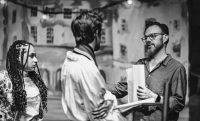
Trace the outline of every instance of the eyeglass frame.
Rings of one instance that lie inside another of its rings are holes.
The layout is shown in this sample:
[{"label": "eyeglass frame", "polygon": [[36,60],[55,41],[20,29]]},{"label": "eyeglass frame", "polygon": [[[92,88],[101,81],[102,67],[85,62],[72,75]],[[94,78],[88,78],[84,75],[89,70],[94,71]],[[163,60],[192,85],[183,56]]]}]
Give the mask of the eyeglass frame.
[{"label": "eyeglass frame", "polygon": [[146,43],[146,41],[148,38],[152,41],[153,40],[159,35],[166,35],[163,33],[152,33],[148,35],[146,35],[140,39],[145,43]]}]

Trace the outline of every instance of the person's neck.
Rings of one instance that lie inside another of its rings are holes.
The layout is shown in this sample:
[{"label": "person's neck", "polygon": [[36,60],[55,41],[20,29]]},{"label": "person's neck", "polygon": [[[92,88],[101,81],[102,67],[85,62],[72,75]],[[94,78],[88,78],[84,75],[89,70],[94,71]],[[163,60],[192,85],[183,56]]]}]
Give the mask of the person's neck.
[{"label": "person's neck", "polygon": [[79,50],[83,51],[87,53],[95,60],[95,56],[93,48],[89,45],[81,44],[79,45],[77,45],[76,48],[81,49]]},{"label": "person's neck", "polygon": [[96,65],[99,66],[97,64],[95,55],[93,47],[92,47],[89,45],[79,44],[81,45],[78,45],[75,47],[89,54],[93,59]]},{"label": "person's neck", "polygon": [[23,77],[28,77],[28,72],[27,71],[23,71]]},{"label": "person's neck", "polygon": [[29,74],[32,72],[34,72],[34,70],[25,70],[24,69],[23,74],[24,79],[25,77],[29,77]]},{"label": "person's neck", "polygon": [[154,57],[150,59],[149,63],[149,67],[150,71],[154,68],[156,68],[154,67],[158,65],[156,64],[158,64],[162,61],[167,57],[167,54],[165,48],[164,48],[162,49],[161,49],[158,53],[154,55]]}]

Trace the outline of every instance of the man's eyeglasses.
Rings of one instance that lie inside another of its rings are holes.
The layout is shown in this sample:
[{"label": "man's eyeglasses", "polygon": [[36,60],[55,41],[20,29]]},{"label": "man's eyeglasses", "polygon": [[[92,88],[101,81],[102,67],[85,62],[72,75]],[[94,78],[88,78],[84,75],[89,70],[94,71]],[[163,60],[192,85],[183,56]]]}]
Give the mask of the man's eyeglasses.
[{"label": "man's eyeglasses", "polygon": [[148,38],[152,41],[153,40],[159,35],[164,35],[164,33],[151,33],[153,34],[145,35],[145,36],[141,38],[143,42],[146,42]]}]

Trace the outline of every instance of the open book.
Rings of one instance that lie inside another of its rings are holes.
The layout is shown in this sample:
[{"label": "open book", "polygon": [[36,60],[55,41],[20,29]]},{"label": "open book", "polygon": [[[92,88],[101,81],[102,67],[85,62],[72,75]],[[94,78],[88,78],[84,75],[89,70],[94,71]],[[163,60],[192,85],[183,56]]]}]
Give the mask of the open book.
[{"label": "open book", "polygon": [[138,106],[145,105],[154,105],[155,103],[155,99],[153,98],[151,98],[143,100],[139,100],[137,96],[137,92],[138,86],[145,87],[145,66],[141,64],[142,65],[132,65],[132,67],[127,69],[126,70],[127,75],[128,89],[128,103],[126,104],[118,105],[114,107],[114,109],[127,110],[131,109]]},{"label": "open book", "polygon": [[127,110],[131,109],[138,106],[147,105],[155,105],[153,104],[157,105],[157,103],[155,103],[155,98],[148,98],[150,99],[141,100],[129,103],[115,106],[113,109],[116,110],[114,109],[119,109],[124,111]]}]

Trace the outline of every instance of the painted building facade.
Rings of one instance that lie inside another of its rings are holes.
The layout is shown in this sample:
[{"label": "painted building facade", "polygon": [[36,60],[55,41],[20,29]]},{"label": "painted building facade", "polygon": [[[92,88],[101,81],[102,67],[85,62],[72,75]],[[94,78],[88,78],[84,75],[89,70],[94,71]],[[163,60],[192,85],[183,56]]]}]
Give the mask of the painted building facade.
[{"label": "painted building facade", "polygon": [[[112,2],[119,1],[117,0],[72,0],[18,0],[18,2],[35,7],[35,9],[27,8],[9,1],[6,6],[0,5],[0,69],[5,69],[5,60],[7,51],[12,42],[18,39],[24,39],[34,44],[36,48],[37,55],[42,76],[51,94],[59,95],[61,90],[60,85],[60,73],[62,64],[65,57],[66,51],[70,50],[76,45],[70,28],[71,20],[78,15],[72,12],[100,7]],[[101,50],[97,52],[97,60],[99,64],[99,68],[105,73],[106,81],[108,83],[115,83],[120,80],[124,74],[124,70],[139,59],[145,57],[145,51],[143,43],[140,39],[143,35],[143,31],[146,23],[149,21],[158,21],[167,24],[170,30],[170,39],[167,50],[172,56],[184,64],[188,71],[189,64],[188,59],[188,19],[186,1],[184,0],[150,0],[150,2],[146,0],[134,0],[134,5],[129,5],[125,2],[108,8],[102,11],[105,15],[102,35],[102,46]],[[36,10],[43,10],[47,9],[50,11],[67,11],[66,14],[51,14],[48,19],[43,19],[43,13]]]},{"label": "painted building facade", "polygon": [[[2,4],[0,7],[1,11],[0,16],[1,16],[0,20],[1,24],[0,29],[1,33],[0,42],[1,49],[0,54],[0,69],[5,69],[6,54],[9,47],[13,42],[19,39],[23,39],[28,41],[34,44],[39,62],[38,63],[42,77],[48,87],[50,95],[59,95],[61,90],[60,79],[61,66],[65,58],[65,55],[67,51],[72,49],[75,45],[75,41],[72,33],[70,25],[72,20],[76,17],[78,13],[73,13],[85,10],[90,10],[91,8],[95,8],[107,3],[105,0],[101,3],[93,1],[89,1],[59,0],[60,1],[50,0],[47,1],[43,0],[18,0],[17,3],[21,3],[21,5],[17,4],[14,2],[7,2],[7,4],[3,6]],[[102,34],[102,40],[101,42],[102,46],[101,50],[97,53],[99,59],[100,65],[107,66],[109,65],[112,66],[112,52],[111,25],[111,20],[104,19],[103,29]],[[40,10],[46,10],[50,12],[62,11],[66,11],[66,13],[60,14],[45,14],[49,17],[46,19],[43,18],[44,15]],[[34,8],[30,8],[23,5],[28,5]],[[105,17],[111,15],[109,14],[105,14]]]}]

